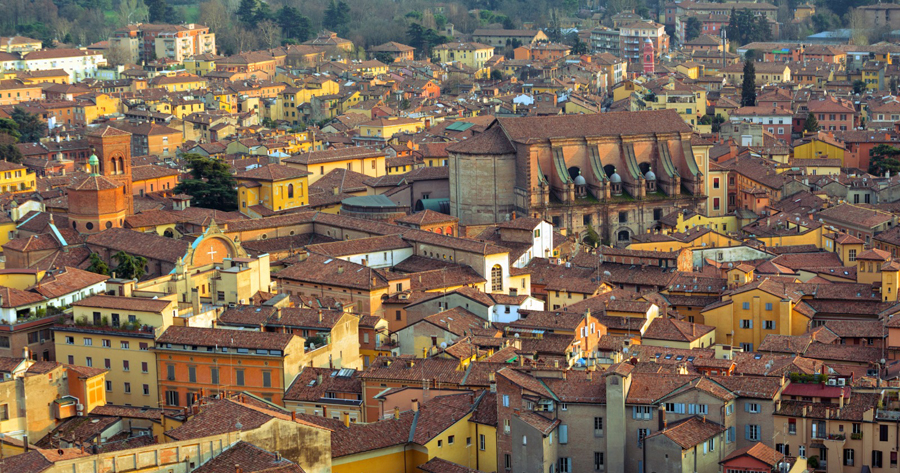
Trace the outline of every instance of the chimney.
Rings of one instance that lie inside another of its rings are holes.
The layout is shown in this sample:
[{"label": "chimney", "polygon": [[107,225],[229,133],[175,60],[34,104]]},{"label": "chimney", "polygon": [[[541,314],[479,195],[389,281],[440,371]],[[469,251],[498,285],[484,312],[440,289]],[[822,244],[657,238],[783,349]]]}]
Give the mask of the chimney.
[{"label": "chimney", "polygon": [[419,403],[418,399],[412,399],[411,402],[411,407],[414,412],[418,412],[419,408]]},{"label": "chimney", "polygon": [[243,473],[242,468],[237,464],[235,464],[235,473]]},{"label": "chimney", "polygon": [[844,406],[844,400],[845,400],[843,388],[842,387],[839,403],[839,407],[841,410]]},{"label": "chimney", "polygon": [[394,414],[393,416],[395,420],[398,420],[400,417],[400,412],[399,407],[395,406],[394,409]]},{"label": "chimney", "polygon": [[350,423],[350,417],[348,412],[344,412],[342,415],[344,425],[346,426],[344,427],[349,427]]},{"label": "chimney", "polygon": [[659,430],[663,430],[667,428],[667,424],[666,411],[664,404],[659,406]]},{"label": "chimney", "polygon": [[24,451],[25,452],[27,453],[29,450],[29,444],[28,437],[27,435],[23,435],[23,439]]},{"label": "chimney", "polygon": [[322,323],[323,321],[323,314],[321,310],[318,310],[318,319],[319,323]]},{"label": "chimney", "polygon": [[295,411],[291,411],[291,419],[292,421],[296,421],[296,413]]},{"label": "chimney", "polygon": [[316,380],[316,385],[318,386],[322,384],[323,377],[322,374],[318,374]]}]

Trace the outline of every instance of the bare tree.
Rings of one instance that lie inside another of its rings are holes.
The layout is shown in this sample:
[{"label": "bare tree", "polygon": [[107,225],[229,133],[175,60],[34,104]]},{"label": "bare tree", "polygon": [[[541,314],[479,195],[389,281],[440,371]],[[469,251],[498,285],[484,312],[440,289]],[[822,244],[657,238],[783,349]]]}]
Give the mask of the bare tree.
[{"label": "bare tree", "polygon": [[258,35],[262,46],[268,49],[280,44],[281,32],[281,28],[271,20],[266,20],[258,23],[257,27]]},{"label": "bare tree", "polygon": [[222,0],[210,0],[200,4],[199,22],[204,25],[210,27],[211,31],[220,35],[224,34],[226,29],[230,23],[230,17],[227,9]]},{"label": "bare tree", "polygon": [[865,46],[869,44],[871,28],[868,24],[864,14],[860,13],[855,7],[850,14],[851,43],[857,46]]},{"label": "bare tree", "polygon": [[130,49],[121,44],[117,44],[107,49],[104,55],[109,65],[114,66],[125,65],[134,63],[134,61]]},{"label": "bare tree", "polygon": [[149,16],[149,10],[143,0],[121,0],[117,14],[119,22],[119,24],[126,25],[145,21]]}]

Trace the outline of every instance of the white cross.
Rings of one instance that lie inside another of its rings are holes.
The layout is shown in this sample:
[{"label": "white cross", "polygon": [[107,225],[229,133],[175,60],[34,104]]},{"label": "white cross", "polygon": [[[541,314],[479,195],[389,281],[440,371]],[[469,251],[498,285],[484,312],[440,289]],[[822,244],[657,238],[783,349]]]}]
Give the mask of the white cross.
[{"label": "white cross", "polygon": [[210,252],[209,250],[208,255],[210,255],[211,259],[213,259],[214,260],[216,252],[217,253],[213,247],[210,247]]}]

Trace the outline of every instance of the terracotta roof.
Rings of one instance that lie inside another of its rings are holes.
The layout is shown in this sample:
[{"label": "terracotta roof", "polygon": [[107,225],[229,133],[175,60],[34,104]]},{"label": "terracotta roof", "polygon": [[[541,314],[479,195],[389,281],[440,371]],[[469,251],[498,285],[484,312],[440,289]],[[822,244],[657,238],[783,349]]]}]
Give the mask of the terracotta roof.
[{"label": "terracotta roof", "polygon": [[685,342],[693,342],[714,331],[715,327],[662,317],[658,317],[653,320],[645,331],[643,337],[649,339]]},{"label": "terracotta roof", "polygon": [[287,267],[274,275],[276,279],[294,280],[319,284],[326,284],[341,287],[349,287],[366,290],[387,287],[388,282],[374,269],[347,261],[312,253],[311,252],[305,260]]},{"label": "terracotta roof", "polygon": [[304,367],[285,392],[284,399],[294,401],[318,401],[327,402],[326,393],[337,393],[362,394],[362,383],[356,370]]},{"label": "terracotta roof", "polygon": [[164,344],[172,344],[210,347],[217,346],[221,348],[262,349],[284,351],[295,337],[293,334],[239,330],[234,330],[180,326],[170,326],[157,340],[157,349],[164,348]]},{"label": "terracotta roof", "polygon": [[171,305],[177,305],[177,303],[169,300],[144,297],[123,297],[98,294],[73,303],[74,306],[95,308],[116,309],[130,311],[139,311],[157,313],[161,313]]},{"label": "terracotta roof", "polygon": [[436,457],[423,464],[418,466],[418,469],[427,473],[481,473],[481,470],[474,469]]},{"label": "terracotta roof", "polygon": [[724,458],[720,463],[724,463],[734,459],[745,455],[760,461],[774,468],[784,455],[769,447],[763,443],[758,442],[753,445],[736,450]]},{"label": "terracotta roof", "polygon": [[391,357],[377,357],[372,363],[367,370],[358,375],[364,379],[385,379],[397,381],[405,380],[419,382],[423,379],[434,379],[441,383],[458,384],[462,382],[464,372],[457,370],[458,361],[454,360],[437,358],[417,359],[410,359]]},{"label": "terracotta roof", "polygon": [[312,151],[302,154],[297,155],[284,159],[283,162],[305,164],[317,164],[352,159],[361,159],[385,157],[385,152],[365,147],[348,147],[318,151]]},{"label": "terracotta roof", "polygon": [[483,327],[486,321],[473,313],[461,307],[455,307],[426,317],[417,323],[425,322],[429,323],[458,336],[462,336],[469,331],[474,330],[480,331]]},{"label": "terracotta roof", "polygon": [[[278,419],[290,421],[291,417],[286,411],[273,408],[265,408],[249,403],[243,403],[228,399],[222,400],[212,400],[201,408],[200,412],[181,425],[164,433],[169,437],[178,441],[224,434],[240,430],[246,432],[257,428],[273,419]],[[308,426],[321,428],[319,425],[297,417],[296,422]],[[236,426],[240,423],[240,429]]]},{"label": "terracotta roof", "polygon": [[0,297],[2,297],[2,303],[0,307],[5,308],[15,308],[37,303],[44,301],[44,297],[38,294],[9,287],[4,287],[0,286]]},{"label": "terracotta roof", "polygon": [[89,247],[93,245],[108,248],[113,253],[122,250],[134,255],[141,256],[151,259],[165,261],[171,263],[176,263],[178,259],[186,255],[189,245],[187,241],[169,238],[153,233],[146,233],[120,228],[113,228],[89,236],[85,239]]},{"label": "terracotta roof", "polygon": [[309,175],[310,173],[296,168],[280,164],[269,164],[263,166],[241,172],[235,174],[234,178],[239,180],[248,179],[271,182],[275,181],[300,178]]},{"label": "terracotta roof", "polygon": [[666,429],[656,432],[646,437],[648,439],[654,438],[658,436],[665,436],[679,446],[684,450],[689,449],[725,431],[725,427],[719,424],[698,416],[693,416],[669,424]]},{"label": "terracotta roof", "polygon": [[303,473],[303,469],[299,465],[284,458],[280,455],[262,449],[242,440],[231,446],[196,469],[191,473],[233,473],[237,471],[248,473],[260,472],[273,473]]}]

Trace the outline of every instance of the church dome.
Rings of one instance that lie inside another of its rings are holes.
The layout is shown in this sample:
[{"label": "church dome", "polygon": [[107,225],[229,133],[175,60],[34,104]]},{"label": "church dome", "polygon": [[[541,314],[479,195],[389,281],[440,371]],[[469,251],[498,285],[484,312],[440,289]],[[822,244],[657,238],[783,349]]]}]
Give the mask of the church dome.
[{"label": "church dome", "polygon": [[585,185],[586,185],[586,181],[584,177],[580,174],[579,175],[575,177],[574,182],[575,185],[580,185],[578,186]]},{"label": "church dome", "polygon": [[645,177],[646,180],[656,180],[656,176],[651,169],[648,168],[648,170],[644,177]]}]

